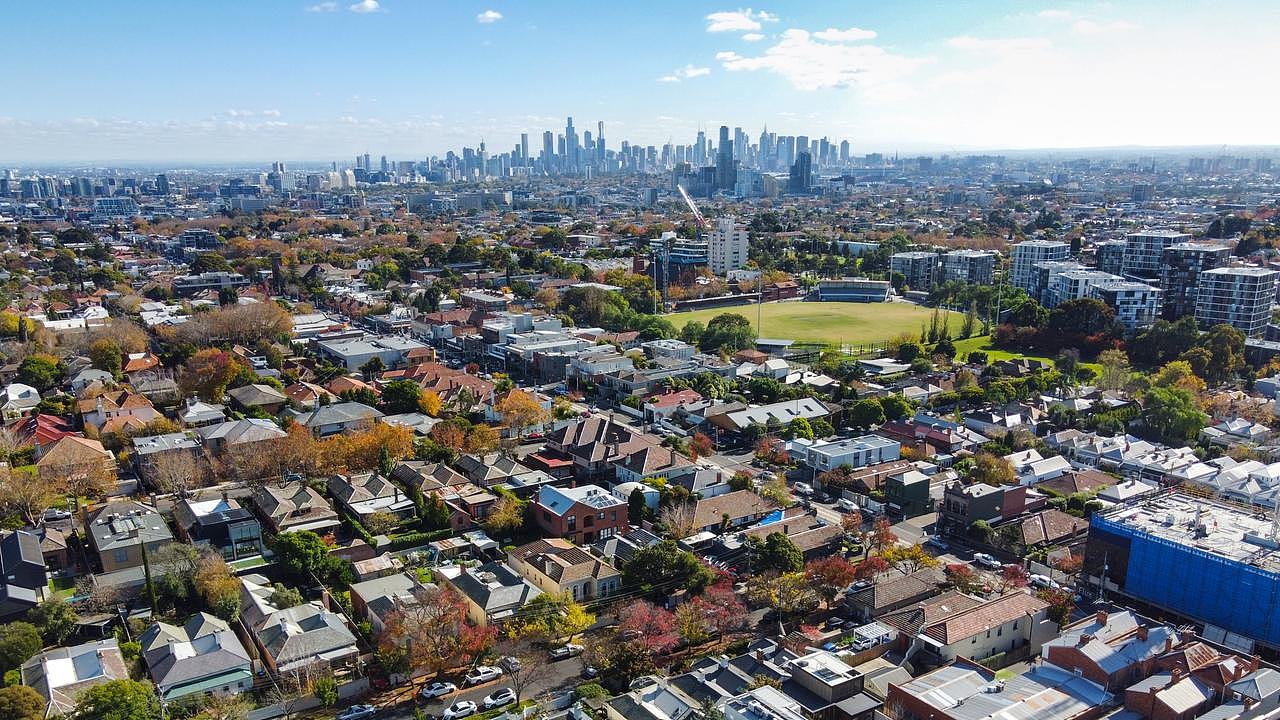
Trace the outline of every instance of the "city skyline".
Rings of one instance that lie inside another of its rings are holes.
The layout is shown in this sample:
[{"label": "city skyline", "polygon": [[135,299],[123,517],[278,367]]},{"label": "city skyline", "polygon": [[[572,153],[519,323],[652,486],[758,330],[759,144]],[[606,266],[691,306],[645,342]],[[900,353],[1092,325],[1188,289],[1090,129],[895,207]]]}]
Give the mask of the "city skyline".
[{"label": "city skyline", "polygon": [[[15,75],[10,96],[30,99],[0,112],[0,162],[333,160],[366,151],[395,158],[423,158],[481,143],[506,152],[527,132],[533,144],[573,115],[584,131],[604,122],[610,141],[661,147],[728,124],[755,138],[766,125],[773,133],[850,140],[854,153],[1280,144],[1271,122],[1280,102],[1255,86],[1256,69],[1276,65],[1280,52],[1264,35],[1280,18],[1280,8],[1263,2],[1195,3],[1172,17],[1155,3],[1020,2],[989,0],[960,8],[913,3],[861,8],[832,3],[747,8],[716,3],[653,3],[643,12],[570,3],[532,7],[485,2],[439,7],[399,0],[355,2],[272,2],[246,7],[150,3],[84,8],[73,14],[35,3],[9,9],[19,28],[11,47],[16,57],[42,57],[43,72]],[[85,59],[94,57],[97,71],[84,74]]]}]

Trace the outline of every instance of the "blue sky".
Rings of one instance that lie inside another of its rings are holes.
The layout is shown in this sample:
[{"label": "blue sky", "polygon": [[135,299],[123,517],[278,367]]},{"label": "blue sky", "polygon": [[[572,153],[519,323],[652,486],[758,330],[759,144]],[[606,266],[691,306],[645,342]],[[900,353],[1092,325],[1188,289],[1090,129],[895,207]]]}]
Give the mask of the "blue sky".
[{"label": "blue sky", "polygon": [[1280,64],[1280,3],[1265,0],[1228,2],[1039,2],[1006,0],[793,2],[736,4],[650,0],[640,3],[603,2],[392,0],[273,0],[85,2],[8,3],[4,12],[10,65],[0,116],[0,163],[94,160],[343,160],[357,152],[419,158],[485,139],[492,152],[509,149],[526,130],[536,146],[543,129],[562,129],[567,114],[585,131],[604,119],[608,141],[689,142],[697,129],[740,125],[754,138],[763,124],[781,133],[851,139],[855,152],[1201,144],[1280,144],[1280,106],[1271,75]]}]

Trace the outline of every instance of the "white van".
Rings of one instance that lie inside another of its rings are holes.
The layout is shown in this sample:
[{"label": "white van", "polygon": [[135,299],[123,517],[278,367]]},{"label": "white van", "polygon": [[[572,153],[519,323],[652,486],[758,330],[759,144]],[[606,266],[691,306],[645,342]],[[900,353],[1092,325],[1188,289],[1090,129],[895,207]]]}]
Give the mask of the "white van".
[{"label": "white van", "polygon": [[859,510],[858,505],[852,500],[846,498],[842,498],[836,502],[836,508],[844,512],[855,512]]}]

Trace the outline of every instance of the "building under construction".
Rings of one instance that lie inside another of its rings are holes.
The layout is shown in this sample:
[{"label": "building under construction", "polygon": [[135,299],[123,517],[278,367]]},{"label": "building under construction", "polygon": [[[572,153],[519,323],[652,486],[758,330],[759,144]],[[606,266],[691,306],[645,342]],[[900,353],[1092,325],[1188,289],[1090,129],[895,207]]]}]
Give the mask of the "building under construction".
[{"label": "building under construction", "polygon": [[1280,653],[1280,568],[1279,515],[1270,510],[1232,505],[1175,491],[1137,503],[1120,506],[1108,512],[1095,514],[1091,519],[1084,573],[1096,580],[1106,575],[1105,595],[1109,598],[1125,597],[1156,611],[1171,614],[1203,625],[1202,636],[1248,653],[1257,645]]}]

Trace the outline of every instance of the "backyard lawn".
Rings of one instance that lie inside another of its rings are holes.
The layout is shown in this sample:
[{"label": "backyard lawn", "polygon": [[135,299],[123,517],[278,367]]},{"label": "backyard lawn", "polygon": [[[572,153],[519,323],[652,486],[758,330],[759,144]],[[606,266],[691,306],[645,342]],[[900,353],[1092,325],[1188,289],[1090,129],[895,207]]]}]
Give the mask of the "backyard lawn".
[{"label": "backyard lawn", "polygon": [[[881,303],[821,302],[780,302],[761,305],[759,337],[841,345],[864,345],[880,343],[903,332],[918,336],[922,325],[928,326],[933,310],[903,302]],[[674,313],[666,316],[679,331],[690,320],[706,324],[720,313],[735,313],[744,316],[755,325],[757,320],[757,305],[739,306]],[[945,311],[953,333],[957,332],[963,318],[963,314]]]}]

